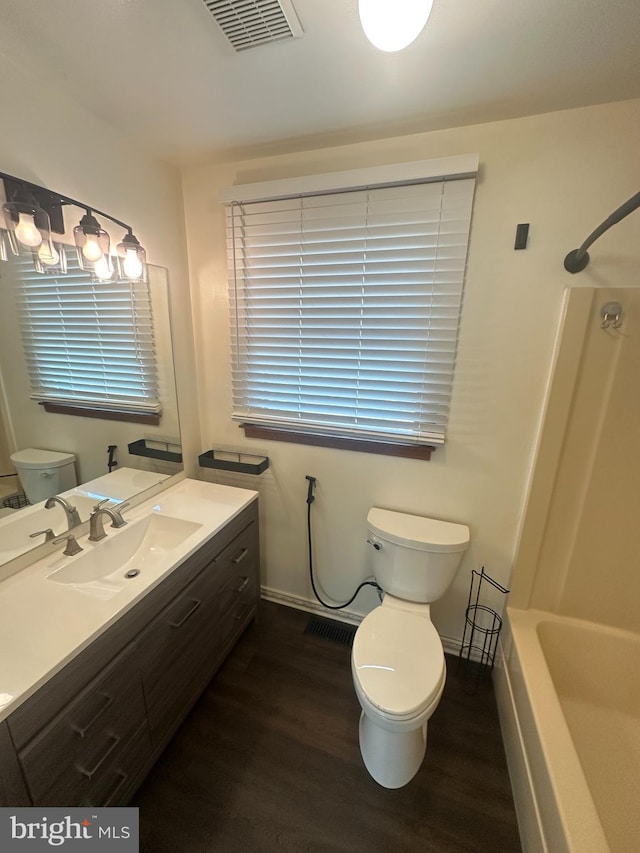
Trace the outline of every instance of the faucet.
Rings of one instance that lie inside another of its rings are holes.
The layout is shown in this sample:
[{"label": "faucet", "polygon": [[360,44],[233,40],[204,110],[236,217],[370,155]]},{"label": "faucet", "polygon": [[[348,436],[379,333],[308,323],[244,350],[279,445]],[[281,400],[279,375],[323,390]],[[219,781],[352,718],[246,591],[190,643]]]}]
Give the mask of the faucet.
[{"label": "faucet", "polygon": [[73,534],[68,534],[52,539],[53,544],[58,544],[66,540],[66,545],[62,555],[67,556],[73,556],[82,551],[83,549],[76,540]]},{"label": "faucet", "polygon": [[51,509],[57,504],[61,505],[65,513],[67,522],[67,529],[70,530],[82,523],[78,511],[76,507],[68,503],[66,499],[60,496],[53,496],[48,499],[45,504],[45,509]]},{"label": "faucet", "polygon": [[50,542],[56,537],[52,528],[47,528],[47,529],[39,531],[29,534],[29,538],[35,538],[41,535],[45,534],[45,542]]},{"label": "faucet", "polygon": [[110,499],[106,499],[95,506],[89,520],[89,541],[97,542],[106,537],[102,515],[107,515],[111,520],[111,527],[120,528],[128,524],[121,514],[123,509],[130,505],[127,503],[118,505],[114,507],[106,507],[102,505]]}]

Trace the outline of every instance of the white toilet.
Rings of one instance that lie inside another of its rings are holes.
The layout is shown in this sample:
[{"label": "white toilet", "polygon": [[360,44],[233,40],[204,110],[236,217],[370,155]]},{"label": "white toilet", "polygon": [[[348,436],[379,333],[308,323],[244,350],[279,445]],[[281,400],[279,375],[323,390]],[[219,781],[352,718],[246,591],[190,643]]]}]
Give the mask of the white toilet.
[{"label": "white toilet", "polygon": [[74,454],[40,449],[27,448],[11,454],[10,459],[16,471],[25,494],[30,504],[34,504],[47,499],[77,485]]},{"label": "white toilet", "polygon": [[382,604],[365,617],[355,635],[351,659],[355,690],[362,709],[359,732],[360,748],[364,763],[371,776],[385,788],[398,788],[408,783],[418,771],[426,751],[427,722],[437,706],[443,691],[446,677],[444,652],[440,638],[430,619],[430,603],[440,598],[452,582],[464,551],[468,548],[470,536],[467,526],[372,507],[367,518],[374,576],[385,593]]}]

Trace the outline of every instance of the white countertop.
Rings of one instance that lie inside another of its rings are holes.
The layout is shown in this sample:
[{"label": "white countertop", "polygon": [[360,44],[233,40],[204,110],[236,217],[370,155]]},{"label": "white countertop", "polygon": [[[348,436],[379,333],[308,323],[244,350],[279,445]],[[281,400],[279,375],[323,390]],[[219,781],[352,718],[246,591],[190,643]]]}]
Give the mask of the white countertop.
[{"label": "white countertop", "polygon": [[0,582],[0,720],[5,718],[49,679],[228,523],[259,496],[256,491],[184,479],[122,515],[130,524],[155,513],[196,523],[198,528],[176,547],[154,553],[153,563],[114,593],[106,595],[90,584],[57,583],[49,578],[52,573],[91,552],[131,528],[112,529],[104,517],[107,538],[97,543],[88,542],[87,533],[77,538],[84,551],[75,557],[63,557],[60,549]]}]

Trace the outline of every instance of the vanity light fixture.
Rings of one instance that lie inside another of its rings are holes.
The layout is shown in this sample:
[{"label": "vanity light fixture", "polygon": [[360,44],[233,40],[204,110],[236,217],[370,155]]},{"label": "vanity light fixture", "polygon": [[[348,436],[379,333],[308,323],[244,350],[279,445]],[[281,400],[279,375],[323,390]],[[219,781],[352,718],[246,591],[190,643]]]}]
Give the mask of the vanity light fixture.
[{"label": "vanity light fixture", "polygon": [[30,251],[38,249],[42,242],[50,240],[50,226],[48,214],[35,202],[25,201],[21,202],[17,201],[7,202],[3,205],[3,210],[5,225],[10,245],[14,254],[18,254],[21,246]]},{"label": "vanity light fixture", "polygon": [[73,230],[79,264],[82,269],[92,271],[97,263],[101,261],[104,257],[109,255],[110,245],[110,236],[100,225],[89,208],[78,224]]},{"label": "vanity light fixture", "polygon": [[117,247],[118,268],[120,277],[128,279],[132,281],[140,281],[145,280],[146,264],[146,252],[132,232],[130,230]]},{"label": "vanity light fixture", "polygon": [[374,46],[386,52],[394,52],[404,49],[416,39],[426,24],[431,12],[433,0],[359,0],[359,15],[365,35]]},{"label": "vanity light fixture", "polygon": [[96,218],[95,213],[127,231],[118,248],[118,275],[131,281],[147,281],[146,252],[134,235],[131,226],[81,202],[18,178],[0,172],[6,200],[3,206],[5,229],[0,232],[0,260],[7,260],[5,234],[11,251],[15,255],[31,253],[36,271],[40,273],[67,273],[67,262],[64,244],[53,241],[52,232],[64,236],[63,206],[69,205],[85,209],[85,213],[73,231],[79,266],[86,271],[90,271],[97,281],[110,281],[115,271],[110,252],[111,241],[109,235]]}]

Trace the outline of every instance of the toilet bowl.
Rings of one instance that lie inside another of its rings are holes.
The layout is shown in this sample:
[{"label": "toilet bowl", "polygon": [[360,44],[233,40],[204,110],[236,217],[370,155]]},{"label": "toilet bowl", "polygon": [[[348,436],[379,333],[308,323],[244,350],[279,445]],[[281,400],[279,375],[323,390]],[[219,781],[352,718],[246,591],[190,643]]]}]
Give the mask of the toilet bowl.
[{"label": "toilet bowl", "polygon": [[445,660],[440,638],[429,617],[429,605],[424,605],[425,614],[402,609],[402,601],[386,595],[382,605],[366,616],[355,635],[352,652],[352,671],[356,693],[362,709],[359,728],[361,753],[368,772],[381,785],[388,788],[398,788],[408,783],[419,769],[426,751],[427,722],[439,702],[445,683]]},{"label": "toilet bowl", "polygon": [[355,635],[351,659],[355,691],[362,709],[359,727],[360,750],[366,768],[375,781],[387,788],[398,788],[407,784],[417,773],[425,756],[427,741],[427,723],[439,703],[446,681],[446,667],[442,643],[430,617],[430,602],[440,597],[452,582],[461,558],[469,543],[469,531],[467,526],[373,508],[368,515],[369,543],[373,548],[373,573],[385,592],[383,603],[364,618]]}]

